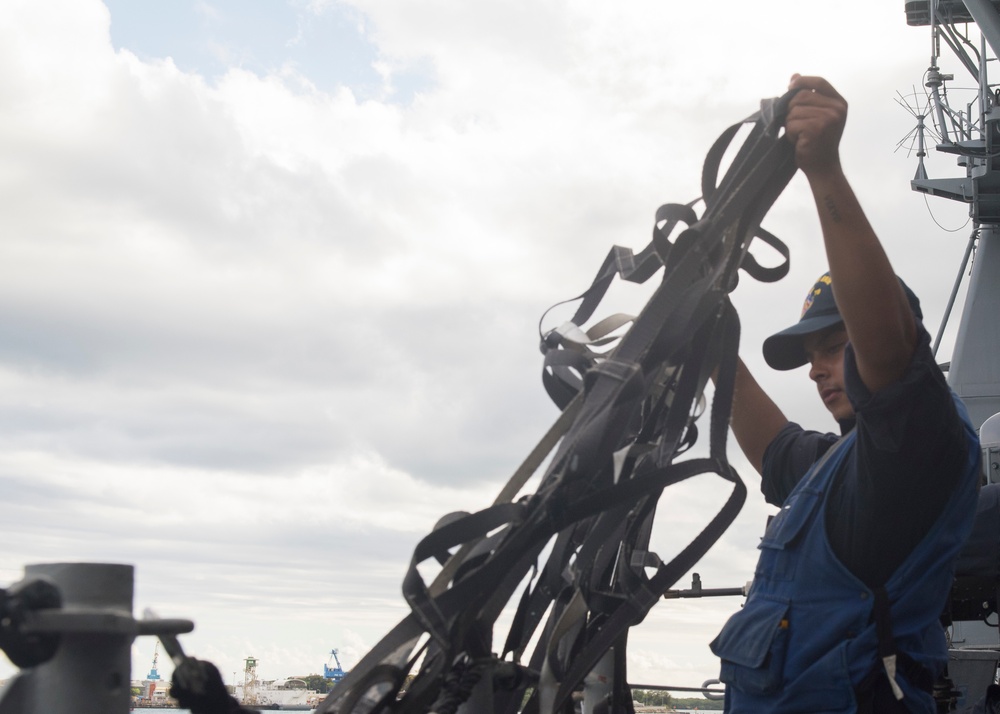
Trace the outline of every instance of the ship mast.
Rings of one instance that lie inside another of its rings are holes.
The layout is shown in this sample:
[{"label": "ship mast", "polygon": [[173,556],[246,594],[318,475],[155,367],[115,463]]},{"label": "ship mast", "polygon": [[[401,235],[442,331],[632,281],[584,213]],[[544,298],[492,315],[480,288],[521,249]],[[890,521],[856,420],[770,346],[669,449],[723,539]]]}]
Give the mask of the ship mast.
[{"label": "ship mast", "polygon": [[[917,112],[918,168],[911,185],[914,191],[967,203],[973,228],[954,286],[948,312],[971,259],[972,267],[965,303],[948,372],[949,384],[965,405],[982,441],[986,480],[1000,484],[1000,304],[1000,92],[989,80],[989,65],[1000,53],[1000,4],[994,0],[926,0],[906,3],[908,24],[931,27],[931,63],[925,74],[929,112]],[[967,583],[957,584],[952,596],[951,610],[955,617],[950,633],[949,674],[968,705],[976,701],[995,680],[1000,650],[996,628],[987,618],[997,608],[995,582],[986,593]],[[946,43],[977,85],[976,99],[963,110],[952,110],[945,85],[954,76],[940,72],[939,59],[941,42]],[[928,115],[934,120],[940,140],[935,149],[954,156],[966,175],[955,178],[928,178],[924,163],[924,121]],[[962,600],[976,603],[981,609],[959,616]],[[966,34],[971,25],[979,28],[978,47]],[[934,346],[936,350],[944,331],[943,323]]]},{"label": "ship mast", "polygon": [[[990,417],[1000,411],[1000,330],[997,319],[1000,314],[1000,141],[1000,109],[995,88],[989,82],[988,66],[1000,52],[1000,11],[995,3],[984,0],[928,0],[906,3],[908,24],[930,26],[932,35],[930,66],[924,75],[931,112],[941,139],[936,150],[957,156],[957,165],[965,169],[965,176],[956,178],[928,178],[924,165],[924,115],[918,116],[919,166],[910,186],[916,191],[967,203],[973,227],[965,260],[960,268],[955,292],[966,270],[968,259],[973,258],[972,272],[948,374],[949,383],[967,406],[973,424],[978,428]],[[950,107],[945,85],[954,76],[941,73],[938,63],[942,41],[949,46],[978,85],[977,99],[964,110],[955,111]],[[980,32],[978,51],[969,52],[975,47],[955,26],[974,22]]]}]

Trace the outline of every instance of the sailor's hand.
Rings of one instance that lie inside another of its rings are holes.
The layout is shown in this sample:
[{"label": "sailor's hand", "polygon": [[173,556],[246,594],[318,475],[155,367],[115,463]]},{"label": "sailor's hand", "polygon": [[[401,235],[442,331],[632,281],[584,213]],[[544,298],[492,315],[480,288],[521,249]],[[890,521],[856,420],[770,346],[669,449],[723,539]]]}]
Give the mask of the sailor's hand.
[{"label": "sailor's hand", "polygon": [[178,701],[181,707],[188,709],[194,714],[257,714],[241,707],[235,699],[229,695],[218,669],[210,662],[187,656],[175,669],[173,673],[170,696]]},{"label": "sailor's hand", "polygon": [[809,77],[794,74],[788,88],[801,90],[791,99],[785,123],[786,137],[794,144],[797,165],[809,178],[831,172],[840,171],[839,144],[845,126],[847,113],[847,103],[825,78]]}]

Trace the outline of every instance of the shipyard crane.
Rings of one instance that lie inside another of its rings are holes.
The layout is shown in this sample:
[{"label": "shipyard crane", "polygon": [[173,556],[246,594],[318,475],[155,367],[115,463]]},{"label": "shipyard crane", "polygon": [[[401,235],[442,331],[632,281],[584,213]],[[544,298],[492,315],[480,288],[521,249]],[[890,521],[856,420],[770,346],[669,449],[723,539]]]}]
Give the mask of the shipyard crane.
[{"label": "shipyard crane", "polygon": [[151,669],[146,678],[148,681],[157,681],[161,679],[157,669],[158,661],[158,650],[159,642],[157,641],[154,647],[154,652]]},{"label": "shipyard crane", "polygon": [[333,660],[336,663],[336,667],[332,668],[329,667],[329,660],[324,666],[324,677],[336,684],[345,676],[345,672],[342,667],[338,657],[338,649],[332,649],[330,653]]}]

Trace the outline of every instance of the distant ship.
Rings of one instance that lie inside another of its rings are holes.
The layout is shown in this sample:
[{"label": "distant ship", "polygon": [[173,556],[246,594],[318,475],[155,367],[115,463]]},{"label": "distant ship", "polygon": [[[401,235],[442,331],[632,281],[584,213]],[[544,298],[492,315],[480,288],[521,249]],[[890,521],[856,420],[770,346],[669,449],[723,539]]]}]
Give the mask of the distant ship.
[{"label": "distant ship", "polygon": [[[244,683],[235,685],[234,697],[245,705],[258,710],[308,711],[314,709],[326,695],[309,688],[307,682],[297,678],[269,681],[258,681],[256,672],[258,661],[252,657],[247,657],[245,661]],[[339,682],[346,674],[338,658],[338,649],[332,649],[330,659],[323,667],[323,676],[333,685]],[[335,663],[334,667],[330,667],[330,661]]]},{"label": "distant ship", "polygon": [[304,680],[293,678],[268,682],[260,682],[254,687],[245,689],[241,684],[236,685],[235,698],[247,705],[259,710],[289,710],[308,711],[314,708],[325,695],[309,688]]}]

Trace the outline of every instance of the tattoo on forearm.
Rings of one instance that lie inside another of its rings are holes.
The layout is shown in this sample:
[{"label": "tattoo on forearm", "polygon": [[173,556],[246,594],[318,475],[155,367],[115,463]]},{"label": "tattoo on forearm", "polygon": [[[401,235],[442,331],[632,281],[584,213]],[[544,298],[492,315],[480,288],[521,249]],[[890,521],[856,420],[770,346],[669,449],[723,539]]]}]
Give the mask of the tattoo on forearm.
[{"label": "tattoo on forearm", "polygon": [[839,223],[841,219],[839,211],[836,204],[831,196],[826,196],[824,199],[824,204],[832,220]]}]

